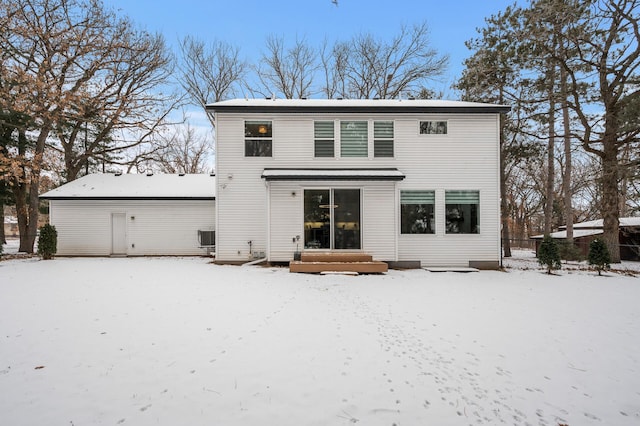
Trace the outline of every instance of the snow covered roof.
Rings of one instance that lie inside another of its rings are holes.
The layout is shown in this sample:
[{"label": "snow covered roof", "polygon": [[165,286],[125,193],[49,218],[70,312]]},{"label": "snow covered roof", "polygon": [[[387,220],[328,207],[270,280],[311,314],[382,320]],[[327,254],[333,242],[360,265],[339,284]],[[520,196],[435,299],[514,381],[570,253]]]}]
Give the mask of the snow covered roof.
[{"label": "snow covered roof", "polygon": [[[574,238],[586,236],[603,234],[603,219],[598,219],[596,220],[588,221],[574,224]],[[640,217],[623,217],[619,219],[619,227],[640,227]],[[549,234],[553,238],[562,239],[566,239],[566,226],[561,226],[560,231]],[[545,236],[541,234],[541,235],[532,236],[531,239],[541,239]]]},{"label": "snow covered roof", "polygon": [[291,113],[322,112],[349,112],[436,113],[493,113],[506,112],[510,110],[510,106],[481,103],[443,100],[383,99],[379,100],[361,99],[350,99],[346,100],[332,99],[232,99],[207,105],[206,109],[211,112],[287,112]]},{"label": "snow covered roof", "polygon": [[[574,229],[573,237],[578,238],[588,236],[603,234],[603,229]],[[567,234],[566,230],[564,231],[560,231],[554,232],[550,234],[551,238],[556,239],[567,239]],[[543,239],[545,235],[541,234],[529,238],[533,239]]]},{"label": "snow covered roof", "polygon": [[268,181],[277,180],[367,180],[403,180],[406,176],[396,168],[378,168],[356,169],[323,169],[312,168],[308,169],[264,169],[261,177]]},{"label": "snow covered roof", "polygon": [[[620,217],[619,220],[619,226],[624,227],[633,227],[640,226],[640,217]],[[595,220],[574,224],[574,228],[603,228],[603,218]]]},{"label": "snow covered roof", "polygon": [[46,199],[210,199],[215,199],[215,176],[206,174],[91,174],[63,185],[44,194],[39,198]]}]

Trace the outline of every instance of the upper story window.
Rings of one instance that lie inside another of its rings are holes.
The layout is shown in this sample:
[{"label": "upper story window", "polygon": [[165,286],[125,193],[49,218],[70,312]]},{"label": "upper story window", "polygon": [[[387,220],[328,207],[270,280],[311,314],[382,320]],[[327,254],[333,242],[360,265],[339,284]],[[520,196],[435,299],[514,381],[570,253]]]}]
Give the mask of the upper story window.
[{"label": "upper story window", "polygon": [[342,121],[340,124],[340,133],[341,157],[368,157],[368,121]]},{"label": "upper story window", "polygon": [[245,157],[272,157],[272,121],[245,121]]},{"label": "upper story window", "polygon": [[394,125],[393,121],[374,121],[374,157],[394,157]]},{"label": "upper story window", "polygon": [[445,191],[445,197],[446,209],[445,213],[446,223],[446,234],[479,234],[479,191]]},{"label": "upper story window", "polygon": [[434,134],[448,134],[447,125],[447,121],[419,121],[419,132],[421,135]]},{"label": "upper story window", "polygon": [[314,157],[334,157],[334,121],[314,121]]}]

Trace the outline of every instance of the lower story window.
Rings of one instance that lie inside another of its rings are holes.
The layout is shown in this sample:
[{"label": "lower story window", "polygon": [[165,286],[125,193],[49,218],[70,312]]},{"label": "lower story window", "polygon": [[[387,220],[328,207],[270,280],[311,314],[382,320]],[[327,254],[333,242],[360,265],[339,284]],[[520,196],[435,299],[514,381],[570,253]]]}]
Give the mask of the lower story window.
[{"label": "lower story window", "polygon": [[445,209],[446,231],[447,234],[475,234],[479,233],[479,191],[445,191],[445,201],[446,205]]},{"label": "lower story window", "polygon": [[252,139],[245,139],[245,157],[272,157],[272,140]]},{"label": "lower story window", "polygon": [[434,215],[435,195],[435,191],[401,191],[401,234],[433,234],[435,231],[435,219]]}]

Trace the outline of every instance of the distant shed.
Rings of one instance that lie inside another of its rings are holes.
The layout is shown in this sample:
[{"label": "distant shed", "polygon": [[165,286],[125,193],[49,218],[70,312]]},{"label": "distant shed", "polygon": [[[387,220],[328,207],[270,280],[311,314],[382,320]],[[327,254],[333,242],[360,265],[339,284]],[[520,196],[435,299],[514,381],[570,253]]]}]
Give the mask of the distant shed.
[{"label": "distant shed", "polygon": [[88,175],[43,194],[41,198],[50,201],[50,223],[56,227],[58,234],[58,255],[66,256],[145,255],[198,255],[206,253],[215,243],[215,176],[203,174],[94,174]]},{"label": "distant shed", "polygon": [[[640,217],[623,217],[619,219],[619,231],[620,253],[621,260],[625,260],[640,261]],[[574,224],[574,245],[579,248],[583,256],[587,256],[589,249],[589,244],[604,233],[603,228],[603,219],[593,220]],[[567,236],[566,226],[562,226],[559,231],[549,234],[552,238],[560,240],[565,240]],[[536,243],[536,255],[544,234],[531,237]]]}]

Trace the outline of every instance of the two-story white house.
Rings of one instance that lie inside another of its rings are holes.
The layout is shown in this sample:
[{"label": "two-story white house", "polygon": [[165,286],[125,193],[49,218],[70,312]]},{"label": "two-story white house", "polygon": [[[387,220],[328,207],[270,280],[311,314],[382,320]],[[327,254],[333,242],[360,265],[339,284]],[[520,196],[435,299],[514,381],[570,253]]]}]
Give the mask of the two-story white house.
[{"label": "two-story white house", "polygon": [[214,117],[216,138],[216,257],[218,262],[240,262],[262,257],[271,262],[289,262],[297,252],[365,252],[393,266],[445,266],[497,268],[500,260],[499,115],[509,110],[508,106],[463,102],[424,100],[334,100],[236,99],[207,105],[207,112]]}]

